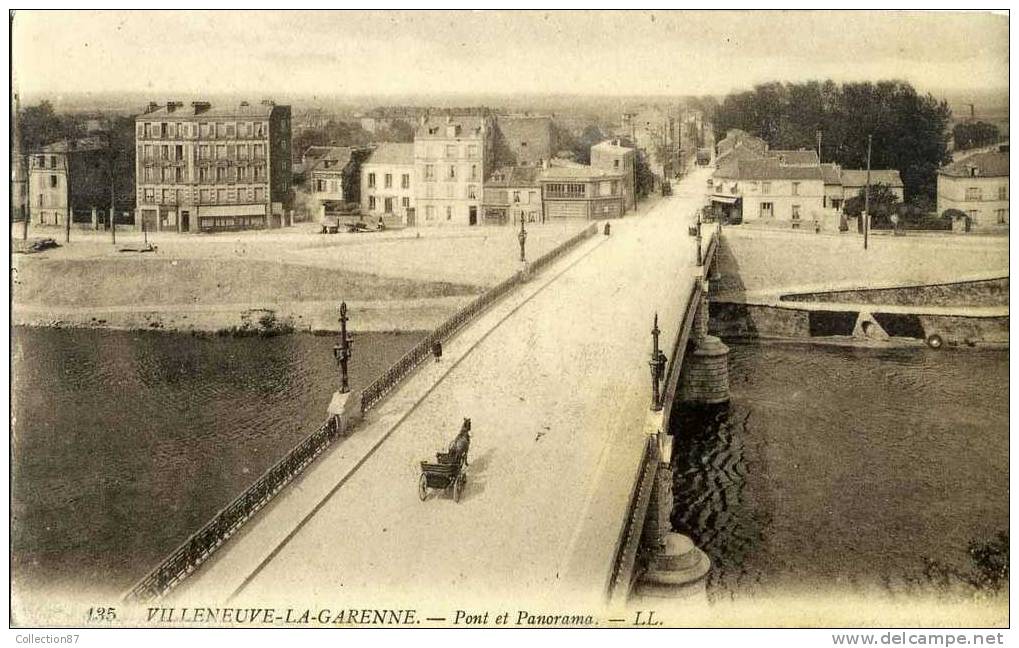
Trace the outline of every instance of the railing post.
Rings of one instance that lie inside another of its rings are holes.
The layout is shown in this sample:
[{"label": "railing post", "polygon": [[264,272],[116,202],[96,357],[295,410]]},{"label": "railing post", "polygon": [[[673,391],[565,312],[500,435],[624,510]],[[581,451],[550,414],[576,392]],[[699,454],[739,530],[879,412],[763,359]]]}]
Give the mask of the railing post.
[{"label": "railing post", "polygon": [[339,393],[347,393],[350,391],[348,381],[348,362],[352,355],[352,340],[347,333],[347,306],[345,302],[342,302],[340,308],[340,316],[339,320],[341,324],[340,340],[338,345],[334,346],[333,352],[336,359],[339,364],[341,372],[341,384]]},{"label": "railing post", "polygon": [[651,332],[653,337],[653,347],[651,357],[649,363],[651,374],[653,391],[651,409],[653,411],[659,411],[662,409],[660,384],[662,379],[666,363],[666,357],[659,347],[659,340],[660,330],[658,326],[658,316],[656,311],[654,318],[654,324]]}]

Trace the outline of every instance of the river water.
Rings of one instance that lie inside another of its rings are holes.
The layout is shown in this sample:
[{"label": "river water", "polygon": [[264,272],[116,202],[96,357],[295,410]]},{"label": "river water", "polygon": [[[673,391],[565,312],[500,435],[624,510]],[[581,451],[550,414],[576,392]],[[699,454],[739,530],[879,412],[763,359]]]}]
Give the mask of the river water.
[{"label": "river water", "polygon": [[[812,346],[733,344],[731,358],[732,403],[724,409],[679,415],[675,489],[677,504],[674,522],[712,556],[711,596],[739,598],[795,586],[905,588],[917,578],[925,555],[965,569],[967,541],[989,539],[1008,524],[1008,351],[902,349],[884,350]],[[12,532],[13,572],[17,587],[76,588],[99,585],[123,591],[321,422],[336,381],[333,338],[298,334],[269,338],[204,338],[163,333],[19,328],[14,329]],[[351,371],[355,390],[395,361],[421,334],[357,334]]]},{"label": "river water", "polygon": [[913,348],[886,349],[772,344],[732,344],[730,359],[731,403],[725,407],[677,413],[672,431],[678,435],[674,457],[674,527],[690,536],[713,560],[708,591],[713,600],[740,599],[774,593],[832,590],[857,595],[876,591],[894,594],[927,590],[934,584],[924,576],[925,557],[963,573],[973,573],[967,543],[986,542],[1008,527],[1008,351]]},{"label": "river water", "polygon": [[[339,380],[331,349],[338,336],[288,335],[271,338],[207,338],[165,333],[15,327],[12,338],[13,372],[12,568],[17,584],[29,588],[77,589],[96,586],[123,591],[196,530],[325,419],[326,408]],[[398,359],[422,334],[354,334],[354,355],[350,366],[352,390],[357,390]]]}]

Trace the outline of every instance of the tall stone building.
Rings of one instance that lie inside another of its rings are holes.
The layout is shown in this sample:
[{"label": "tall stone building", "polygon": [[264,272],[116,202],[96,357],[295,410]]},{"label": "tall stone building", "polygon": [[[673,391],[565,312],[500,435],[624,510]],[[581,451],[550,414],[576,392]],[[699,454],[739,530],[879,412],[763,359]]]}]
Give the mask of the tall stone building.
[{"label": "tall stone building", "polygon": [[475,115],[463,116],[445,115],[423,118],[416,131],[414,145],[415,185],[414,189],[417,223],[423,225],[456,224],[475,225],[480,222],[484,180],[493,167],[494,141],[495,129],[491,117]]},{"label": "tall stone building", "polygon": [[215,107],[207,102],[193,102],[187,107],[182,102],[150,103],[146,112],[136,118],[136,154],[137,201],[136,224],[151,230],[165,229],[188,232],[280,227],[292,203],[291,180],[291,108],[268,101],[257,104],[243,102],[233,107]]},{"label": "tall stone building", "polygon": [[67,225],[67,219],[75,222],[72,210],[79,214],[79,219],[87,222],[91,219],[85,215],[94,210],[105,220],[105,215],[110,206],[110,161],[108,143],[104,137],[90,137],[86,138],[63,140],[49,144],[28,156],[28,187],[32,225]]}]

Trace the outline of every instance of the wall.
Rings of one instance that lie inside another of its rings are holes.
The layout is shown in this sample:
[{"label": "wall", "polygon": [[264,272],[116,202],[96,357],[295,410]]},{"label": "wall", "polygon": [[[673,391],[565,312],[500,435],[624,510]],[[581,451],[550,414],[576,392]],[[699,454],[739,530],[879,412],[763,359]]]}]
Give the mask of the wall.
[{"label": "wall", "polygon": [[[380,215],[386,213],[385,206],[385,198],[391,198],[393,203],[392,213],[398,215],[401,223],[405,223],[407,209],[416,207],[415,190],[415,170],[414,165],[397,164],[379,164],[369,163],[363,165],[361,169],[361,209],[363,214]],[[391,187],[386,189],[385,180],[387,173],[392,177]],[[369,187],[369,174],[375,174],[375,187]],[[403,178],[406,174],[409,184],[407,188],[403,188]],[[375,198],[375,209],[370,208],[371,197]]]},{"label": "wall", "polygon": [[993,306],[1008,305],[1009,295],[1009,277],[987,280],[969,281],[878,289],[869,289],[789,294],[781,296],[781,301],[802,302],[829,302],[873,304],[961,306]]},{"label": "wall", "polygon": [[[799,219],[804,222],[811,223],[816,215],[821,215],[823,208],[824,186],[821,180],[792,180],[750,181],[742,180],[738,183],[738,188],[743,198],[742,212],[744,221],[762,220],[760,203],[772,203],[772,220],[792,222],[793,205],[799,205]],[[793,182],[799,182],[798,195],[793,195]],[[768,194],[763,192],[763,182],[770,182]]]},{"label": "wall", "polygon": [[[485,161],[486,157],[485,146],[486,137],[469,137],[414,139],[415,173],[413,182],[418,225],[468,225],[471,206],[476,208],[479,224],[481,220],[481,203],[483,196],[483,181],[486,170]],[[450,158],[447,154],[447,146],[454,146],[455,156]],[[452,165],[455,170],[455,179],[449,179],[449,169]],[[433,169],[433,180],[427,177],[427,166]],[[472,156],[470,147],[474,147]],[[429,207],[432,212],[429,218]]]}]

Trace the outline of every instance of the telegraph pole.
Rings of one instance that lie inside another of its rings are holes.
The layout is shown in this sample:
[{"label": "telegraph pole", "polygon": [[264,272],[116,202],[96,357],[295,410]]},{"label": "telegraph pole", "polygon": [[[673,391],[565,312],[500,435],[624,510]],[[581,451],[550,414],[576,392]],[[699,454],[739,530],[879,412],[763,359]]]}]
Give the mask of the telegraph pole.
[{"label": "telegraph pole", "polygon": [[822,132],[819,128],[816,133],[817,137],[817,153],[820,164],[821,161],[821,152]]},{"label": "telegraph pole", "polygon": [[110,188],[110,223],[112,243],[114,246],[116,243],[115,202],[115,164],[116,154],[111,140],[109,143]]},{"label": "telegraph pole", "polygon": [[869,208],[869,195],[871,175],[871,161],[872,135],[868,135],[867,164],[867,171],[865,193],[865,202],[863,216],[864,238],[864,250],[868,249],[869,221],[870,223]]}]

